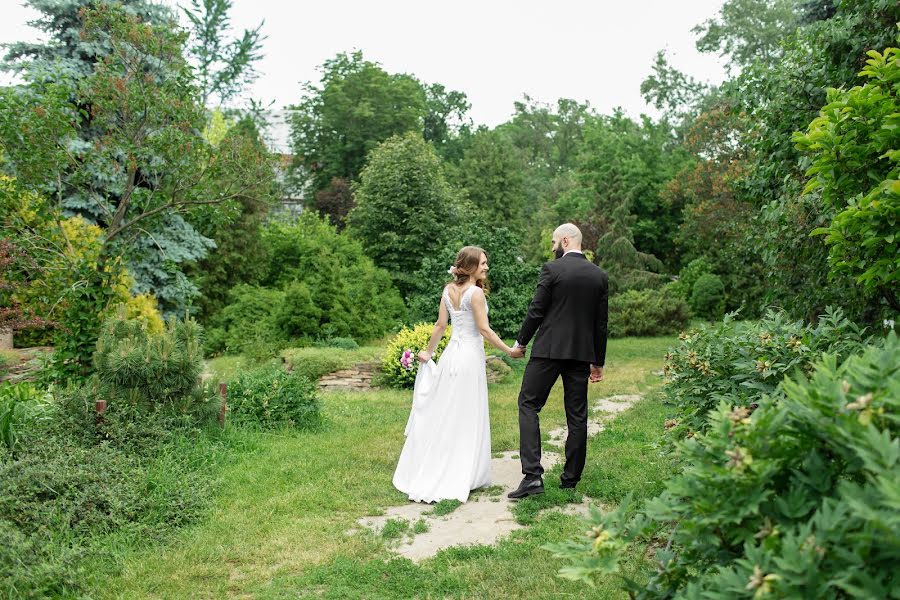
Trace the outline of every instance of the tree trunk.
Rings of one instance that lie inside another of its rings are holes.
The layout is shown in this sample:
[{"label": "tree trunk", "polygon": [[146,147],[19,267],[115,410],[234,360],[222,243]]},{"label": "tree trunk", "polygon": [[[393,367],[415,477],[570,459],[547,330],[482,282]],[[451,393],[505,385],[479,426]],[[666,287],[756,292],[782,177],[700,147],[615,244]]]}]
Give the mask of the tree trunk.
[{"label": "tree trunk", "polygon": [[13,349],[13,332],[11,329],[9,330],[0,329],[0,350],[9,350]]}]

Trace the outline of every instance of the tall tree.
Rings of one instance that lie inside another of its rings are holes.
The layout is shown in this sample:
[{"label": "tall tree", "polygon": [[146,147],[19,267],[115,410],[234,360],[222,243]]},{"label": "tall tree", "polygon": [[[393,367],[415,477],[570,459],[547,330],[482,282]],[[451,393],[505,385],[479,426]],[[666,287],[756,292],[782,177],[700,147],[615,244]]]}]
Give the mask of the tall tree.
[{"label": "tall tree", "polygon": [[366,254],[372,258],[376,265],[389,271],[401,293],[405,296],[413,288],[415,274],[424,258],[442,248],[447,229],[455,220],[457,199],[445,179],[440,159],[431,145],[424,141],[417,131],[389,139],[374,150],[354,189],[357,205],[349,216],[350,232],[361,241]]},{"label": "tall tree", "polygon": [[458,142],[459,134],[471,128],[471,120],[466,116],[471,106],[465,93],[459,91],[449,90],[441,84],[435,83],[425,87],[426,104],[427,112],[424,118],[423,137],[434,145],[440,155],[444,158],[452,161],[461,158],[461,146]]},{"label": "tall tree", "polygon": [[797,0],[726,0],[717,16],[696,26],[692,31],[700,36],[696,43],[697,49],[703,52],[715,52],[729,59],[729,67],[744,67],[756,61],[769,65],[781,55],[781,41],[793,32],[800,22],[800,13]]},{"label": "tall tree", "polygon": [[[271,180],[271,169],[256,147],[237,136],[215,148],[200,135],[207,116],[199,102],[182,51],[184,35],[172,26],[149,23],[113,4],[99,3],[98,8],[82,11],[83,25],[79,40],[108,44],[107,54],[72,87],[44,84],[33,70],[27,73],[36,79],[26,86],[6,90],[0,118],[0,143],[21,183],[53,193],[62,209],[69,214],[81,214],[103,227],[105,256],[125,255],[135,280],[135,292],[154,292],[169,311],[182,311],[197,291],[178,265],[202,258],[213,244],[190,224],[192,217],[205,208],[233,201]],[[58,127],[44,127],[45,120],[57,123]]]},{"label": "tall tree", "polygon": [[463,190],[476,211],[489,223],[503,224],[508,227],[515,228],[521,223],[524,200],[524,182],[523,173],[524,165],[518,150],[502,133],[485,129],[479,129],[468,142],[463,155],[457,168],[453,170],[452,182]]},{"label": "tall tree", "polygon": [[389,74],[376,63],[365,60],[361,52],[341,54],[323,64],[320,87],[307,82],[304,98],[292,108],[291,135],[293,150],[298,161],[294,173],[299,182],[310,185],[313,192],[325,189],[335,177],[354,181],[359,175],[371,150],[393,135],[414,131],[421,135],[424,120],[428,112],[425,92],[416,78],[403,74]]},{"label": "tall tree", "polygon": [[664,184],[676,174],[689,160],[687,153],[675,143],[667,123],[654,123],[646,116],[639,123],[631,120],[619,111],[612,115],[595,121],[586,128],[584,145],[576,173],[579,187],[561,197],[556,209],[560,219],[584,218],[588,214],[611,214],[614,210],[625,211],[635,218],[628,226],[633,236],[633,243],[640,251],[654,255],[670,267],[677,266],[679,262],[673,239],[680,220],[682,207],[668,204],[660,199]]},{"label": "tall tree", "polygon": [[229,13],[233,5],[232,0],[191,0],[190,7],[182,9],[191,26],[188,50],[195,64],[202,105],[207,106],[213,98],[218,106],[225,105],[258,77],[254,65],[262,56],[260,52],[265,38],[261,33],[263,22],[253,29],[245,29],[239,37],[227,41],[226,36],[231,28]]},{"label": "tall tree", "polygon": [[104,5],[118,4],[124,13],[138,18],[145,23],[157,25],[174,25],[174,14],[167,6],[147,0],[25,0],[25,5],[38,12],[40,16],[28,24],[43,33],[47,41],[31,42],[16,42],[4,45],[7,51],[2,68],[23,74],[26,79],[35,79],[39,76],[44,81],[76,81],[91,74],[95,63],[108,55],[112,49],[107,35],[100,32],[90,41],[82,37],[82,11]]}]

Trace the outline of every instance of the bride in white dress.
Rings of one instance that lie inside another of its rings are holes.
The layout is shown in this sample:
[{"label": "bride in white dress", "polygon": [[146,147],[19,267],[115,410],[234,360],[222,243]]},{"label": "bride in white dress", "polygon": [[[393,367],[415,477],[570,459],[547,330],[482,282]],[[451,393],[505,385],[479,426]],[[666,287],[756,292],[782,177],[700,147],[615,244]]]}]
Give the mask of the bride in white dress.
[{"label": "bride in white dress", "polygon": [[[491,485],[491,450],[484,341],[514,357],[520,357],[519,352],[506,345],[489,326],[487,305],[484,290],[488,269],[488,258],[481,248],[468,246],[461,249],[451,270],[454,279],[443,291],[438,317],[427,349],[419,353],[419,372],[405,441],[393,479],[394,486],[416,502],[435,502],[445,499],[467,500],[471,490]],[[452,321],[451,339],[436,365],[430,360],[448,325]]]}]

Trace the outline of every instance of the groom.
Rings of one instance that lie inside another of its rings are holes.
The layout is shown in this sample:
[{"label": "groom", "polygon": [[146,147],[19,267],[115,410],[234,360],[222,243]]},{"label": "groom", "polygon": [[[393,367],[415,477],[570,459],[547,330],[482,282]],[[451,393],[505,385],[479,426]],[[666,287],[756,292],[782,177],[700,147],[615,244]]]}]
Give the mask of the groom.
[{"label": "groom", "polygon": [[508,494],[509,498],[517,499],[544,492],[541,461],[541,442],[538,414],[543,407],[554,384],[561,376],[564,388],[564,404],[568,428],[565,450],[566,461],[561,478],[560,488],[574,489],[585,466],[587,439],[587,404],[588,382],[602,381],[607,342],[608,275],[588,260],[581,251],[582,234],[576,226],[564,223],[553,233],[553,250],[558,260],[543,265],[537,289],[516,340],[516,348],[520,358],[537,330],[530,360],[526,367],[519,397],[520,456],[524,477],[518,489]]}]

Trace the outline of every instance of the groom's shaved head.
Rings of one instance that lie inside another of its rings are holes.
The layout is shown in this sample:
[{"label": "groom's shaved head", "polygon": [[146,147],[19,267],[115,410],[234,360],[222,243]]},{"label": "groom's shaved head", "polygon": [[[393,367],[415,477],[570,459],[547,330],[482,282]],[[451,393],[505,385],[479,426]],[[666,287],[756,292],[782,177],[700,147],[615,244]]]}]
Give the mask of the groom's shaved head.
[{"label": "groom's shaved head", "polygon": [[577,250],[581,249],[583,237],[579,228],[573,224],[567,223],[559,226],[554,233],[554,239],[568,238],[570,243],[570,249]]}]

